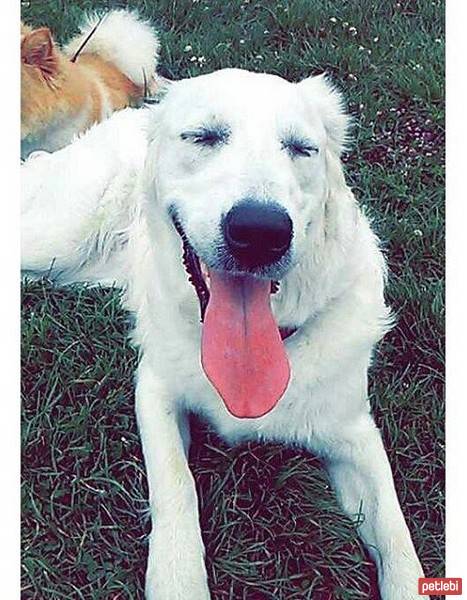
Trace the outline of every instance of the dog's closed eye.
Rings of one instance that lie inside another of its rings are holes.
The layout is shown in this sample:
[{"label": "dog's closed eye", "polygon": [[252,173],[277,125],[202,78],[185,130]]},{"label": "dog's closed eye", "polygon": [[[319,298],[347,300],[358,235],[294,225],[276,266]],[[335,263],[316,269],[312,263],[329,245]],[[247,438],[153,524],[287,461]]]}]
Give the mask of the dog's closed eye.
[{"label": "dog's closed eye", "polygon": [[318,154],[319,148],[315,145],[306,140],[294,137],[290,137],[285,139],[281,142],[283,150],[284,148],[292,158],[301,157],[309,157],[313,155]]},{"label": "dog's closed eye", "polygon": [[199,146],[213,147],[224,144],[228,141],[230,134],[229,128],[223,125],[217,125],[215,126],[203,126],[191,130],[185,131],[180,134],[180,138],[184,141],[187,141]]}]

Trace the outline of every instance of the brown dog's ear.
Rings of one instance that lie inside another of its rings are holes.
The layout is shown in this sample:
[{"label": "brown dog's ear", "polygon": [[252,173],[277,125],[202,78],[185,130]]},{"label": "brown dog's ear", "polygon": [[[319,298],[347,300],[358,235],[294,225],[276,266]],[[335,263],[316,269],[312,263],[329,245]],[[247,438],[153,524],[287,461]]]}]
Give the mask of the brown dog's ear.
[{"label": "brown dog's ear", "polygon": [[51,34],[50,30],[46,27],[34,30],[23,37],[21,44],[21,59],[23,63],[38,68],[41,72],[45,79],[52,79],[56,74],[58,70],[58,57]]}]

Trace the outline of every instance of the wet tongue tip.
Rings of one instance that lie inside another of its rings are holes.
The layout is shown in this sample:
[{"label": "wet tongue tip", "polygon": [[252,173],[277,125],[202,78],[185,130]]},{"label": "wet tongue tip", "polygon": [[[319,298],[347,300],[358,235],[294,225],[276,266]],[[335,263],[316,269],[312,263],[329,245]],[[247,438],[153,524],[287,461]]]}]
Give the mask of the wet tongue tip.
[{"label": "wet tongue tip", "polygon": [[270,306],[270,281],[247,276],[233,275],[210,270],[210,300],[207,308],[202,331],[201,360],[203,368],[209,380],[223,400],[229,412],[238,418],[253,418],[263,416],[273,409],[286,390],[290,377],[290,367],[282,340]]}]

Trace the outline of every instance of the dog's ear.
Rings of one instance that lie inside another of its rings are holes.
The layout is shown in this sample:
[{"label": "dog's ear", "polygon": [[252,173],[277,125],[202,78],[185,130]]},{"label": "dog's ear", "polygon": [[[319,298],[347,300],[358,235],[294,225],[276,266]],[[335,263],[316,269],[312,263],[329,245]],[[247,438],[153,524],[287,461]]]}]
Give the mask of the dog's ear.
[{"label": "dog's ear", "polygon": [[58,54],[54,44],[50,30],[44,27],[26,33],[21,42],[21,58],[22,62],[28,65],[39,69],[45,79],[51,79],[58,73]]},{"label": "dog's ear", "polygon": [[311,109],[317,111],[323,122],[330,144],[331,149],[339,156],[345,148],[348,141],[348,131],[350,123],[350,118],[346,110],[342,94],[336,88],[325,74],[309,77],[298,83],[298,86],[307,99]]}]

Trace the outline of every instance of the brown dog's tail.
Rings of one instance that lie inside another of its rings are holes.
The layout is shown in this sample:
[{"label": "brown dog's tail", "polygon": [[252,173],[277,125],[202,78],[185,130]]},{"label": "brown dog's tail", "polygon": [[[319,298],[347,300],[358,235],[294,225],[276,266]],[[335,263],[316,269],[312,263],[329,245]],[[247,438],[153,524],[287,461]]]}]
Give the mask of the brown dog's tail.
[{"label": "brown dog's tail", "polygon": [[154,80],[160,44],[159,39],[153,27],[147,22],[142,20],[136,13],[125,10],[115,10],[103,15],[94,14],[89,15],[80,29],[80,34],[73,38],[64,48],[65,53],[71,60],[78,55],[93,54],[111,63],[138,87],[144,88],[146,83]]}]

